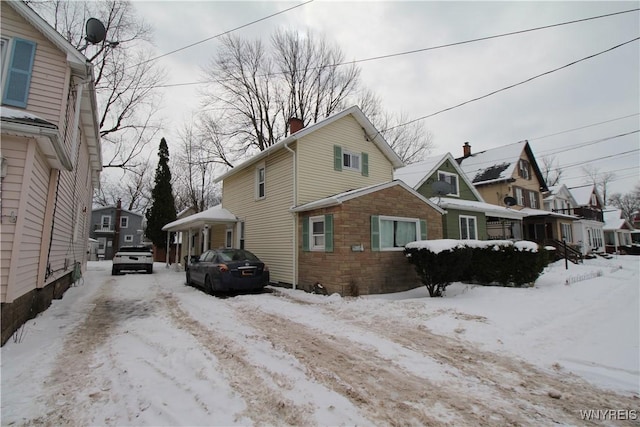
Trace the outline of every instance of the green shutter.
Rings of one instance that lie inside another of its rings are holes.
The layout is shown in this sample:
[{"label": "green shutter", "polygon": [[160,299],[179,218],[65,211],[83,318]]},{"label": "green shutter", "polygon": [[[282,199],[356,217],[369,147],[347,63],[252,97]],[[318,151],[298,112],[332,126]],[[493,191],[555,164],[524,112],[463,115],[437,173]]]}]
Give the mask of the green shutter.
[{"label": "green shutter", "polygon": [[427,224],[425,220],[420,220],[421,239],[422,240],[427,240]]},{"label": "green shutter", "polygon": [[342,155],[342,150],[341,146],[335,145],[334,146],[334,170],[338,171],[342,171],[342,166],[343,162]]},{"label": "green shutter", "polygon": [[380,242],[379,221],[379,217],[372,214],[371,219],[371,251],[380,251]]},{"label": "green shutter", "polygon": [[361,171],[362,176],[368,176],[369,174],[368,154],[363,152],[361,155],[362,168]]},{"label": "green shutter", "polygon": [[305,216],[303,217],[302,218],[302,235],[303,251],[308,251],[310,250],[309,241],[309,217]]},{"label": "green shutter", "polygon": [[31,41],[15,38],[9,66],[7,70],[7,76],[4,90],[2,103],[8,105],[24,108],[26,109],[29,92],[30,82],[35,54],[36,48],[36,44]]},{"label": "green shutter", "polygon": [[329,214],[324,215],[325,243],[325,252],[333,252],[333,215]]}]

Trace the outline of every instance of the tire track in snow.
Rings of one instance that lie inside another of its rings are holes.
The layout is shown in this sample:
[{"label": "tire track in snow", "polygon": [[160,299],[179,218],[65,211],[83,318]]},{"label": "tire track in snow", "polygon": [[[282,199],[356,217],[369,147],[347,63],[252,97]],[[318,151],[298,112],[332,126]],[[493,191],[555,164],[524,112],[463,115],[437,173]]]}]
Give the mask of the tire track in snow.
[{"label": "tire track in snow", "polygon": [[[527,414],[529,424],[534,418],[540,422],[564,423],[584,425],[595,425],[600,423],[582,420],[579,412],[591,409],[605,409],[638,410],[638,398],[624,396],[608,390],[600,389],[573,375],[556,375],[550,372],[546,372],[523,360],[479,349],[475,344],[432,333],[424,325],[408,325],[406,321],[395,321],[386,317],[374,317],[369,321],[358,320],[358,314],[351,311],[348,320],[341,311],[329,305],[315,305],[333,319],[337,318],[365,331],[373,333],[408,349],[453,367],[465,374],[465,379],[476,379],[483,386],[489,387],[492,394],[501,396],[491,403],[507,402],[522,414]],[[308,304],[285,293],[277,293],[292,304]],[[640,425],[639,420],[621,420],[617,425]],[[551,391],[561,393],[561,399],[555,399],[548,396]],[[371,314],[366,312],[366,317],[371,318]],[[503,408],[493,407],[494,411]]]},{"label": "tire track in snow", "polygon": [[168,306],[173,321],[190,333],[207,351],[216,356],[220,365],[223,369],[232,388],[246,400],[246,409],[242,415],[247,417],[262,425],[277,425],[308,426],[314,424],[310,417],[311,408],[299,405],[282,395],[280,391],[269,386],[262,378],[260,368],[253,365],[249,360],[244,349],[228,338],[198,322],[182,309],[172,294],[165,293],[163,297]]}]

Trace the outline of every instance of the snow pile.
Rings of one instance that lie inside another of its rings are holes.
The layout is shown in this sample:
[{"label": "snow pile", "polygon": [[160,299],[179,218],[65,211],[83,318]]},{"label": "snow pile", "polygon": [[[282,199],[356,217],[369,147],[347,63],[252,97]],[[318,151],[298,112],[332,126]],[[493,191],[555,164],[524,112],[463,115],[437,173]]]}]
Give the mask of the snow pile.
[{"label": "snow pile", "polygon": [[538,252],[538,243],[527,241],[519,241],[515,242],[510,240],[465,240],[443,239],[437,240],[429,240],[417,241],[408,243],[405,247],[409,249],[425,249],[435,254],[445,251],[451,251],[457,248],[492,248],[497,251],[505,247],[513,247],[520,251]]}]

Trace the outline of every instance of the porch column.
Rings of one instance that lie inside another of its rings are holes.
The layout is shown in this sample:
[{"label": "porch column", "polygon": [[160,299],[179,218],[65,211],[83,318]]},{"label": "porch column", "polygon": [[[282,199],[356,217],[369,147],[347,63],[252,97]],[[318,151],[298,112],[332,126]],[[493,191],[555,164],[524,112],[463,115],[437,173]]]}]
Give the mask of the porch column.
[{"label": "porch column", "polygon": [[166,268],[169,268],[170,262],[170,231],[167,231],[167,241],[166,252],[165,256]]},{"label": "porch column", "polygon": [[207,225],[204,226],[203,235],[204,240],[203,245],[203,252],[208,250],[209,248],[209,226]]}]

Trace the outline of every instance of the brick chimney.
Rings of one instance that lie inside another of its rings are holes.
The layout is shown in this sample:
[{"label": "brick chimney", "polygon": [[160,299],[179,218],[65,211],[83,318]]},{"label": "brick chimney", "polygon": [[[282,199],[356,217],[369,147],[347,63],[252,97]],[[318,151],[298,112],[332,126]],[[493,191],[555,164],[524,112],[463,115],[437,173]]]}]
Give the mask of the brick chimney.
[{"label": "brick chimney", "polygon": [[289,134],[293,134],[298,131],[304,128],[304,124],[303,123],[300,119],[293,117],[292,116],[289,120]]},{"label": "brick chimney", "polygon": [[471,147],[469,143],[470,142],[465,142],[463,146],[463,157],[466,158],[470,156],[471,156]]}]

